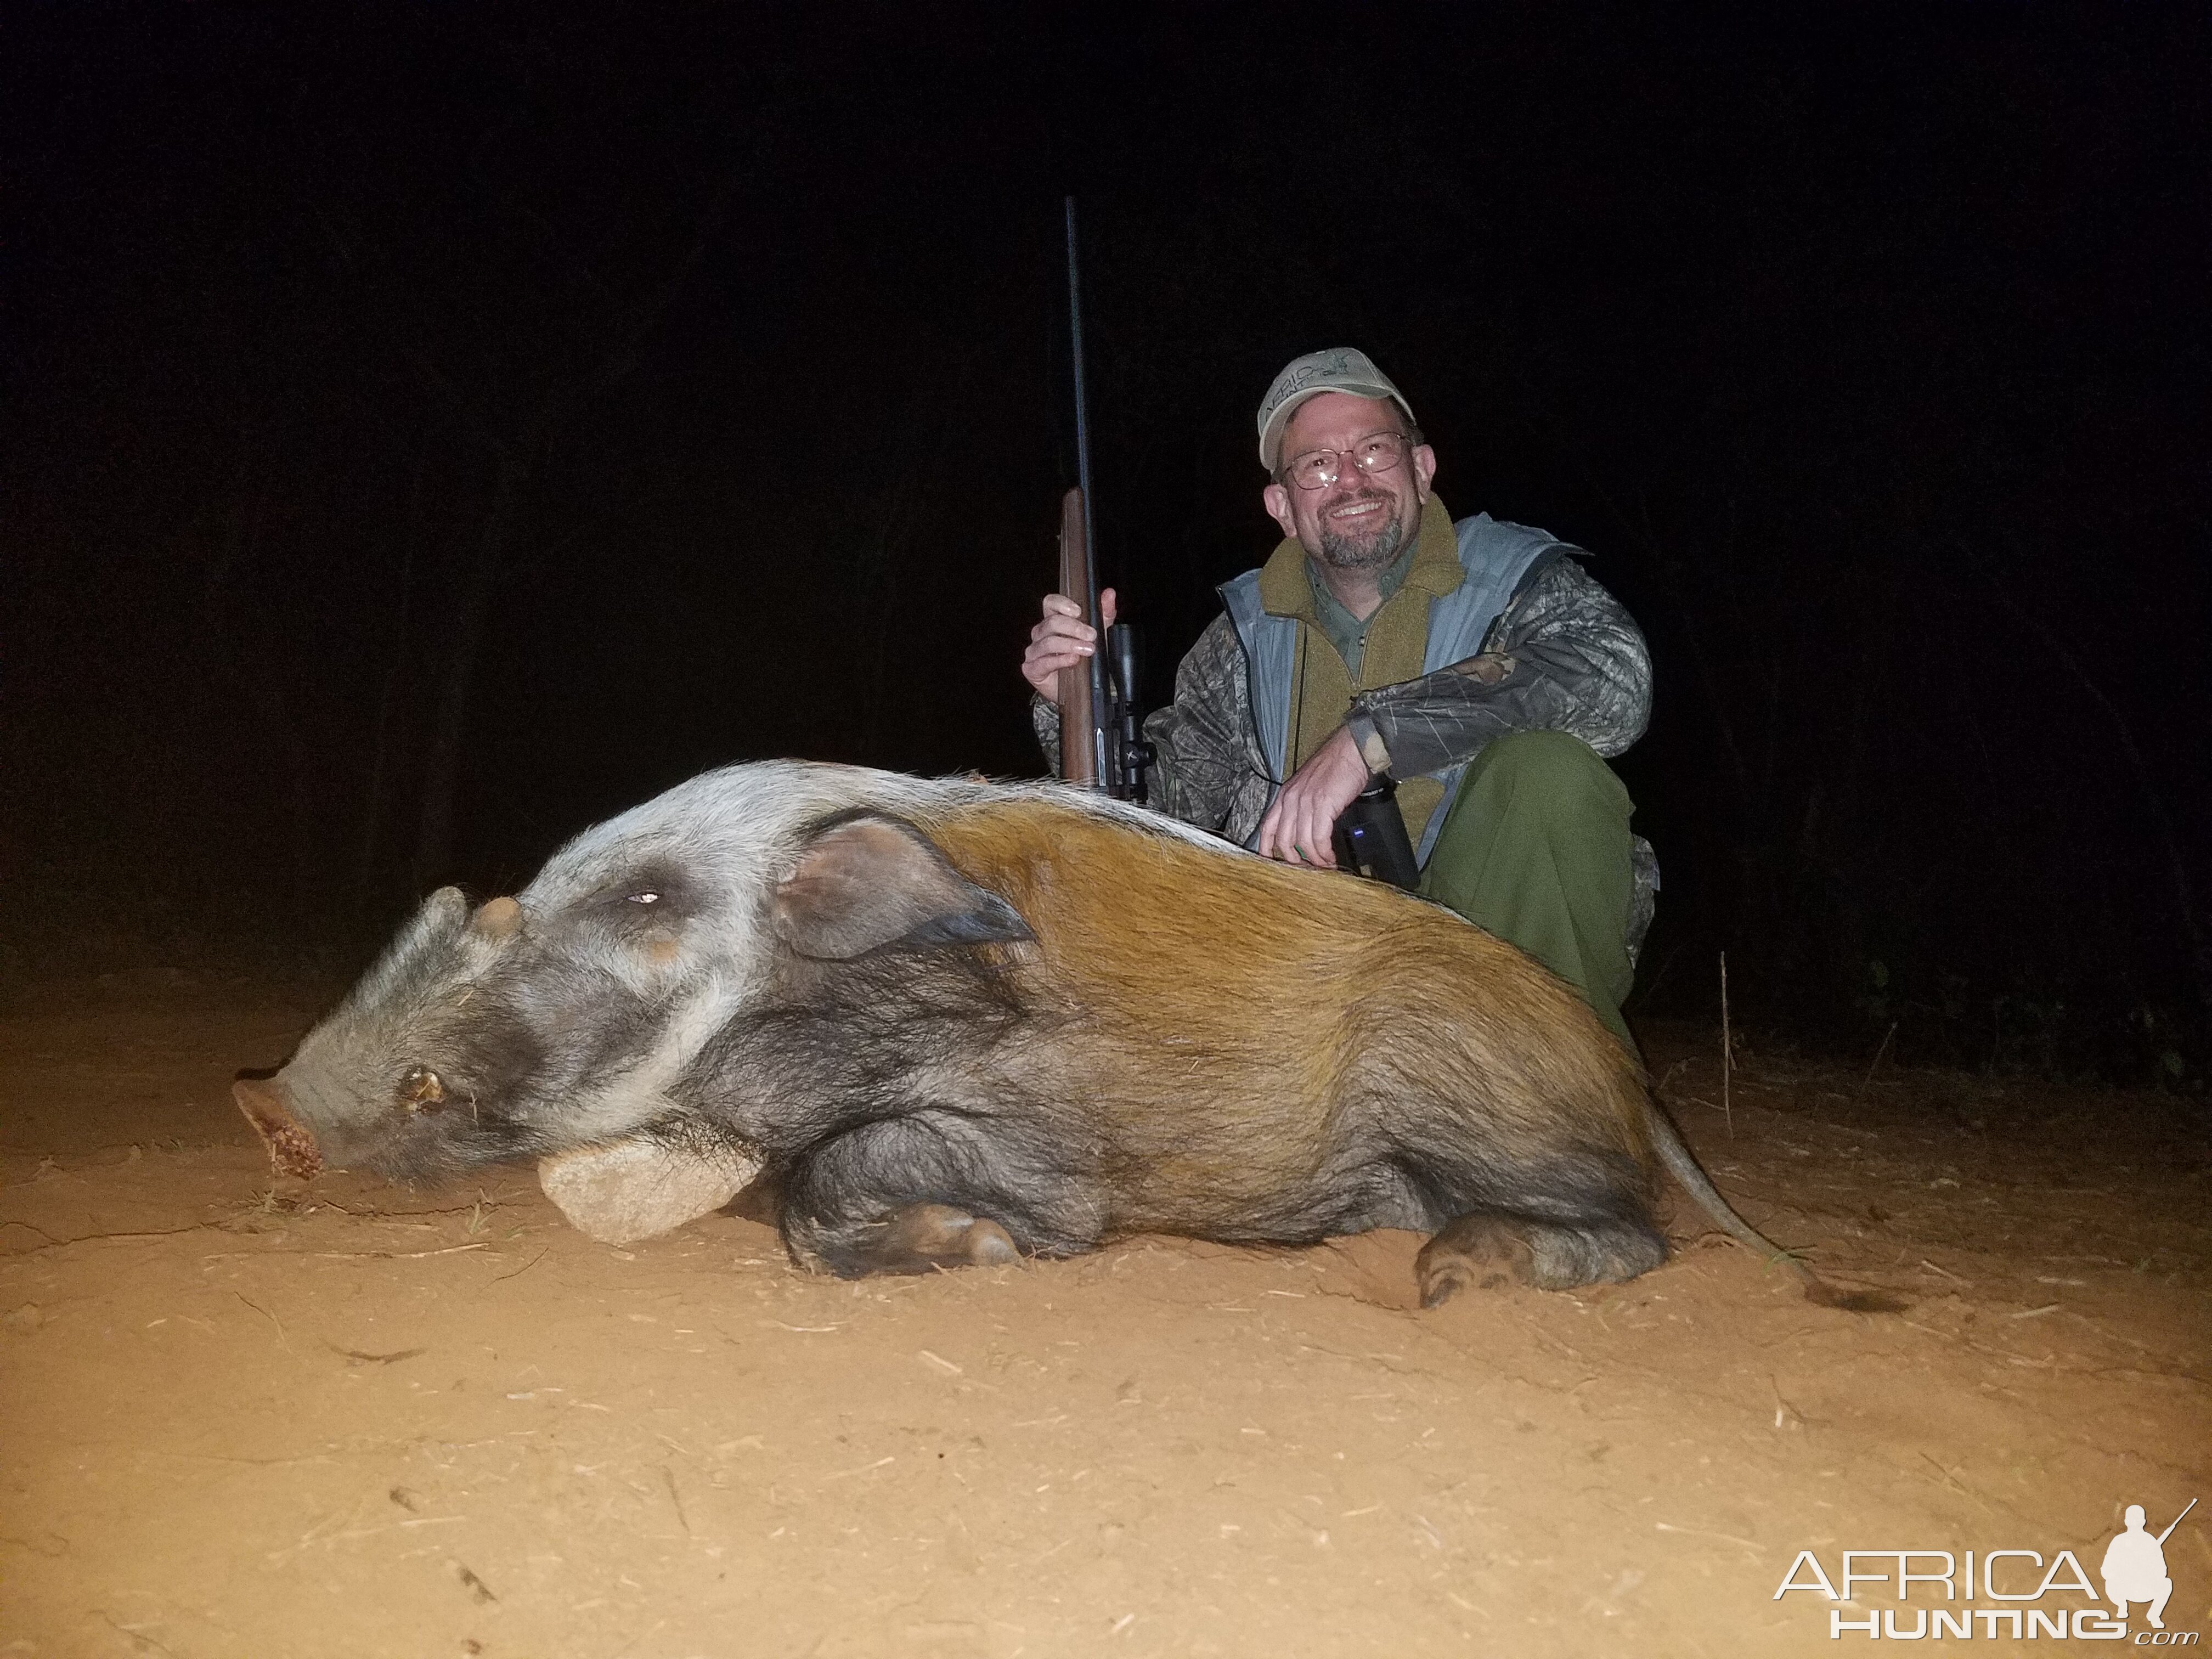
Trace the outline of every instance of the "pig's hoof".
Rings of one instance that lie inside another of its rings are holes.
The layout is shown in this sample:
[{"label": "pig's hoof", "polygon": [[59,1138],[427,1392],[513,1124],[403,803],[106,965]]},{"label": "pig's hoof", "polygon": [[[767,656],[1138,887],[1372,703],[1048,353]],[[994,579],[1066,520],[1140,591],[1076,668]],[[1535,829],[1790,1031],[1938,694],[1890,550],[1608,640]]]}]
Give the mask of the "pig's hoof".
[{"label": "pig's hoof", "polygon": [[1417,1256],[1415,1269],[1423,1308],[1434,1308],[1469,1286],[1494,1290],[1514,1278],[1528,1279],[1528,1244],[1519,1231],[1503,1218],[1486,1215],[1461,1216],[1430,1240]]},{"label": "pig's hoof", "polygon": [[942,1204],[919,1204],[893,1213],[864,1249],[869,1268],[878,1272],[925,1273],[936,1268],[1012,1264],[1021,1256],[1009,1232],[1000,1224]]},{"label": "pig's hoof", "polygon": [[978,1218],[969,1230],[967,1258],[971,1264],[981,1266],[1010,1265],[1020,1261],[1020,1254],[1010,1235],[997,1222]]},{"label": "pig's hoof", "polygon": [[1438,1251],[1431,1247],[1424,1249],[1417,1263],[1416,1275],[1423,1309],[1437,1307],[1471,1285],[1485,1290],[1498,1288],[1509,1281],[1495,1262],[1481,1262],[1449,1249]]},{"label": "pig's hoof", "polygon": [[1471,1283],[1490,1289],[1511,1279],[1540,1289],[1561,1290],[1634,1278],[1665,1259],[1665,1242],[1647,1222],[1637,1218],[1606,1218],[1575,1224],[1481,1213],[1459,1217],[1430,1240],[1416,1260],[1416,1273],[1425,1307],[1434,1306]]}]

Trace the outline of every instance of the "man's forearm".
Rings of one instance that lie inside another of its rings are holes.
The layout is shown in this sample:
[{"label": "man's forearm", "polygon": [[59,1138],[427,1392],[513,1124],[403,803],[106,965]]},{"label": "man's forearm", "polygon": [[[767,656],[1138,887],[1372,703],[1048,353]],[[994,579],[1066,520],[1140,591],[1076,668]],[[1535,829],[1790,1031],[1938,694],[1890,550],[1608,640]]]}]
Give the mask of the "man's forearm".
[{"label": "man's forearm", "polygon": [[1470,759],[1496,738],[1521,730],[1559,730],[1577,737],[1608,758],[1625,750],[1640,736],[1650,717],[1650,662],[1642,635],[1625,610],[1598,585],[1564,562],[1505,613],[1483,653],[1422,678],[1364,694],[1354,702],[1346,722],[1370,771],[1407,777],[1440,770]]}]

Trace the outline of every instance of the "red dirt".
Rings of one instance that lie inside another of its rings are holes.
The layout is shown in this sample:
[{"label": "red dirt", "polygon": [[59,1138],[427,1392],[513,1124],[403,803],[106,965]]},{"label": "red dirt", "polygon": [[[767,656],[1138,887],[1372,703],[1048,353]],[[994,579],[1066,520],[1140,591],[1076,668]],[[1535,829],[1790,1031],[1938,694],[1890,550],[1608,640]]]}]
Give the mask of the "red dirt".
[{"label": "red dirt", "polygon": [[[1413,1307],[1411,1234],[1276,1252],[1143,1238],[1076,1261],[848,1285],[796,1273],[766,1227],[720,1215],[620,1251],[570,1231],[522,1170],[465,1189],[416,1194],[345,1176],[278,1186],[227,1093],[235,1067],[275,1063],[318,1011],[298,994],[108,988],[0,1020],[0,1656],[854,1656],[1835,1653],[1826,1599],[1774,1593],[1802,1549],[1837,1576],[1843,1550],[2072,1550],[2093,1576],[2127,1503],[2145,1504],[2154,1532],[2212,1485],[2212,1242],[2202,1106],[1929,1073],[1846,1077],[1796,1062],[1750,1060],[1723,1122],[1712,1044],[1660,1030],[1654,1064],[1692,1143],[1753,1221],[1841,1276],[1910,1297],[1900,1316],[1827,1312],[1676,1203],[1677,1259],[1635,1284],[1581,1293],[1473,1292],[1433,1314]],[[2166,1541],[2172,1632],[2212,1628],[2212,1505],[2201,1505]],[[1845,1619],[1899,1609],[1891,1588],[1863,1586]],[[2075,1609],[2087,1598],[2057,1589],[2024,1607]],[[1917,1585],[1902,1622],[1942,1597]]]}]

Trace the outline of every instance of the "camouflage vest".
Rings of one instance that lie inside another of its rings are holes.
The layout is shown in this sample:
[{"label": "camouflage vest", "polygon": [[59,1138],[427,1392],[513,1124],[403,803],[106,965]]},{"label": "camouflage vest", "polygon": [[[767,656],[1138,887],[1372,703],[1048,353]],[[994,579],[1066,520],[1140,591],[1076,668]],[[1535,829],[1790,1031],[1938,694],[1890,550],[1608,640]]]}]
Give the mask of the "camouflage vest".
[{"label": "camouflage vest", "polygon": [[[1478,653],[1489,630],[1533,565],[1564,544],[1544,531],[1492,520],[1486,513],[1451,525],[1439,500],[1432,496],[1424,513],[1416,574],[1431,547],[1449,546],[1456,555],[1457,580],[1431,580],[1420,674],[1431,673]],[[1327,653],[1340,678],[1350,681],[1341,657],[1312,620],[1310,591],[1302,608],[1284,602],[1284,584],[1278,579],[1273,602],[1262,593],[1262,569],[1242,574],[1218,589],[1247,659],[1254,723],[1275,790],[1295,771],[1293,720],[1308,725],[1307,711],[1292,707],[1302,651]],[[1425,864],[1443,817],[1439,806],[1450,799],[1465,769],[1462,763],[1419,780],[1398,779],[1418,859]],[[1411,574],[1391,605],[1419,601],[1416,574]],[[1287,543],[1267,567],[1304,552]]]}]

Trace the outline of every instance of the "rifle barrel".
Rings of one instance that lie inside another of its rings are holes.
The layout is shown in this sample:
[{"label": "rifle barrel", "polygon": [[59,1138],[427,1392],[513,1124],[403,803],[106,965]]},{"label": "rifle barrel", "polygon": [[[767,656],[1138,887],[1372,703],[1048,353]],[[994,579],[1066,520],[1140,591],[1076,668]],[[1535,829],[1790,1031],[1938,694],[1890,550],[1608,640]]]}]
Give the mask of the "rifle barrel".
[{"label": "rifle barrel", "polygon": [[2192,1497],[2189,1504],[2167,1528],[2157,1535],[2157,1541],[2162,1546],[2166,1540],[2195,1506],[2197,1500]]},{"label": "rifle barrel", "polygon": [[[1097,647],[1085,665],[1090,715],[1080,728],[1072,728],[1066,705],[1063,699],[1063,776],[1108,788],[1115,774],[1109,769],[1107,732],[1095,714],[1107,707],[1105,633],[1097,571],[1095,530],[1075,198],[1070,195],[1064,201],[1079,479],[1077,492],[1082,550],[1082,587],[1065,586],[1062,591],[1084,604],[1085,622],[1097,631]],[[1078,780],[1067,772],[1066,751],[1085,729],[1090,733],[1090,777]],[[1067,519],[1064,510],[1062,543],[1065,575]]]}]

